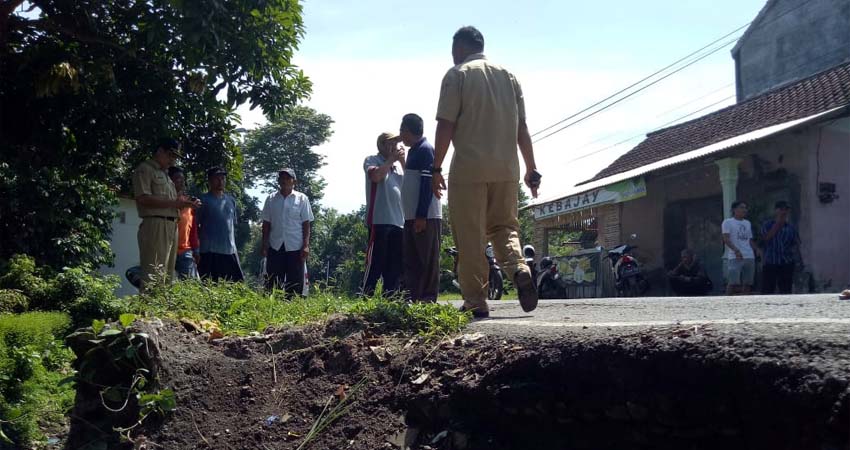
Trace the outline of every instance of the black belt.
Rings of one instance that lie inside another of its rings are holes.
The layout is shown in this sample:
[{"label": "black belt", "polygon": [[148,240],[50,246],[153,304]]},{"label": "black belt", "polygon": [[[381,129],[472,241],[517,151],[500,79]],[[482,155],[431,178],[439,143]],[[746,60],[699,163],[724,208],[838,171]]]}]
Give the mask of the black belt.
[{"label": "black belt", "polygon": [[172,222],[177,220],[177,217],[163,216],[154,215],[152,216],[146,216],[143,218],[155,218],[167,220]]}]

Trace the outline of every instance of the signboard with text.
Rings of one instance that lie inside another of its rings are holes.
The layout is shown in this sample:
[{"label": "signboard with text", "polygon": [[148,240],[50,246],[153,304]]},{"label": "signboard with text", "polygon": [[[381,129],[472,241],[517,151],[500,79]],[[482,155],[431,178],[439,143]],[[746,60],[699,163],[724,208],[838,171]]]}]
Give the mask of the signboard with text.
[{"label": "signboard with text", "polygon": [[538,220],[578,211],[589,208],[611,203],[620,203],[646,196],[646,185],[643,177],[638,177],[568,197],[538,205],[533,207],[534,219]]}]

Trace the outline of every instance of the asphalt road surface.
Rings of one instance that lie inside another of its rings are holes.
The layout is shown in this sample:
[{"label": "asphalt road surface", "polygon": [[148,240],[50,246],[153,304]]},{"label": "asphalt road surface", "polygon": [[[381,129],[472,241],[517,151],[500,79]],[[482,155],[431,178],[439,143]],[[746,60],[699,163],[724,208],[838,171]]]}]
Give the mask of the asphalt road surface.
[{"label": "asphalt road surface", "polygon": [[600,341],[613,342],[621,337],[652,336],[653,345],[663,344],[657,338],[685,339],[695,344],[716,347],[717,343],[745,358],[756,356],[783,361],[793,357],[796,365],[803,364],[816,366],[819,371],[845,378],[850,371],[850,301],[838,299],[838,294],[813,294],[815,295],[711,297],[681,298],[674,297],[555,300],[541,300],[536,310],[524,314],[517,301],[490,301],[490,318],[473,321],[467,332],[478,332],[515,341],[531,338],[551,342]]}]

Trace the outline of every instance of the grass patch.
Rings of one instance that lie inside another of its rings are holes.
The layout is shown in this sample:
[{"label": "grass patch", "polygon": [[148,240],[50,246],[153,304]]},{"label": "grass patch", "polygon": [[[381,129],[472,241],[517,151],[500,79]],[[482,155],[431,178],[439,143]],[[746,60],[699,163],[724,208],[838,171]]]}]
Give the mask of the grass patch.
[{"label": "grass patch", "polygon": [[63,423],[65,412],[72,407],[75,394],[73,384],[61,382],[73,373],[70,364],[75,356],[60,340],[68,330],[71,320],[66,313],[34,312],[16,315],[0,315],[0,449],[23,448],[46,441],[45,430]]},{"label": "grass patch", "polygon": [[268,327],[277,327],[321,322],[333,314],[351,314],[361,316],[367,320],[380,323],[390,329],[417,333],[427,336],[443,335],[457,332],[469,322],[470,317],[445,304],[408,304],[379,297],[360,299],[328,292],[312,292],[309,297],[285,300],[281,292],[265,293],[243,283],[183,281],[167,286],[158,286],[151,289],[149,293],[133,298],[128,305],[128,311],[140,315],[201,320],[205,319],[217,322],[223,333],[230,335],[243,335],[253,331],[261,332]]}]

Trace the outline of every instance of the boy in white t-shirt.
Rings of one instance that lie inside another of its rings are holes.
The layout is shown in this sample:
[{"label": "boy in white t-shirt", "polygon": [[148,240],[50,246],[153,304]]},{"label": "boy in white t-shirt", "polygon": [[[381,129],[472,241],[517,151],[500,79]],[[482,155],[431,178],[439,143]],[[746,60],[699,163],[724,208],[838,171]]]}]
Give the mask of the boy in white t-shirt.
[{"label": "boy in white t-shirt", "polygon": [[744,294],[749,294],[753,283],[755,272],[755,255],[760,254],[760,250],[756,245],[753,237],[751,223],[745,219],[748,211],[748,205],[742,201],[735,201],[732,205],[732,211],[733,217],[723,220],[721,228],[725,247],[724,260],[724,270],[727,282],[727,295]]}]

